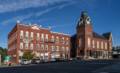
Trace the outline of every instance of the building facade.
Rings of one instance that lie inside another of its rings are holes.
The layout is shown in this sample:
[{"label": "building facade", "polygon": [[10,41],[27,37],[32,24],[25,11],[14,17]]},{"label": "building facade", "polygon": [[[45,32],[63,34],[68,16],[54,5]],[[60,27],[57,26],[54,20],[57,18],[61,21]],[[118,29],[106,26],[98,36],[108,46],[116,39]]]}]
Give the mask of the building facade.
[{"label": "building facade", "polygon": [[102,34],[103,35],[100,35],[97,33],[93,31],[93,29],[90,17],[88,16],[87,12],[83,11],[85,12],[82,12],[81,17],[77,25],[77,26],[76,30],[77,28],[76,40],[77,48],[76,52],[77,52],[76,56],[80,58],[87,59],[109,59],[111,58],[112,48],[112,34],[110,32]]},{"label": "building facade", "polygon": [[101,35],[93,31],[93,29],[90,17],[88,16],[87,12],[83,11],[77,25],[76,29],[76,33],[73,37],[72,35],[72,42],[74,42],[72,47],[74,47],[71,49],[76,50],[74,54],[74,56],[78,57],[76,58],[85,59],[111,59],[112,49],[112,34],[110,32],[106,33],[105,33]]},{"label": "building facade", "polygon": [[59,58],[60,59],[69,59],[70,57],[70,36],[67,34],[60,33],[54,32],[53,32],[48,28],[44,28],[35,24],[33,25],[25,25],[21,23],[18,22],[11,32],[8,35],[8,53],[12,58],[12,62],[19,63],[24,53],[24,52],[29,51],[30,51],[35,54],[35,57],[42,59],[40,60],[45,60],[49,61],[53,59]]},{"label": "building facade", "polygon": [[83,11],[77,25],[76,30],[76,34],[73,36],[72,37],[66,34],[61,33],[53,32],[49,29],[41,27],[42,26],[34,25],[25,25],[21,23],[17,23],[15,27],[13,29],[8,35],[8,53],[12,58],[12,59],[15,63],[19,63],[19,61],[23,55],[25,51],[30,51],[35,54],[35,56],[40,58],[41,59],[51,61],[49,60],[57,58],[62,59],[70,59],[70,57],[76,57],[82,59],[111,59],[112,53],[112,36],[111,32],[105,33],[101,35],[93,31],[93,29],[90,17],[88,16],[87,12]]}]

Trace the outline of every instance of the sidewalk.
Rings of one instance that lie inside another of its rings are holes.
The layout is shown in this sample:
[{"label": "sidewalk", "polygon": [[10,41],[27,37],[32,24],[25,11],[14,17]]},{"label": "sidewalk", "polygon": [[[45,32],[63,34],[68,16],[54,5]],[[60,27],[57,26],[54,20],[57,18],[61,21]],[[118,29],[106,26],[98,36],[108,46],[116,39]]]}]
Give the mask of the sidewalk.
[{"label": "sidewalk", "polygon": [[104,67],[100,69],[93,71],[93,73],[120,73],[120,63],[118,63],[113,65],[105,67]]},{"label": "sidewalk", "polygon": [[1,64],[0,67],[0,68],[11,67],[21,66],[22,65],[13,64],[10,66],[9,66],[5,64]]}]

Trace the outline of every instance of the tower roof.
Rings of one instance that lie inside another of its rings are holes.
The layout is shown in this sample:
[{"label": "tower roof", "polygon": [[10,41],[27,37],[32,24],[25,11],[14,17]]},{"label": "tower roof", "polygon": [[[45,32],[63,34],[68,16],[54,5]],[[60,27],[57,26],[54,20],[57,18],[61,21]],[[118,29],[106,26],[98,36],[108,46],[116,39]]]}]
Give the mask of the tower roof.
[{"label": "tower roof", "polygon": [[81,17],[85,18],[83,17],[88,17],[88,12],[86,11],[82,11],[81,16]]},{"label": "tower roof", "polygon": [[79,19],[77,27],[81,25],[91,24],[91,20],[89,16],[88,17],[88,12],[86,11],[82,11],[81,13],[81,17]]}]

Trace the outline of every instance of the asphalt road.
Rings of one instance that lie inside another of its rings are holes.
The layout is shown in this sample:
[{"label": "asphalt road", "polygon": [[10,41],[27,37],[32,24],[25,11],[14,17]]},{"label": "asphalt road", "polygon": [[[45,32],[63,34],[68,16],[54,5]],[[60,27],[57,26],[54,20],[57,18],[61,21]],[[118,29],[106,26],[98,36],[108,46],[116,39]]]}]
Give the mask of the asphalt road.
[{"label": "asphalt road", "polygon": [[[0,73],[109,73],[107,72],[96,72],[100,70],[98,69],[101,69],[105,67],[105,68],[113,65],[119,62],[117,61],[72,61],[70,62],[64,62],[52,63],[48,63],[36,65],[19,66],[13,67],[8,67],[0,68]],[[120,73],[119,71],[118,73]]]}]

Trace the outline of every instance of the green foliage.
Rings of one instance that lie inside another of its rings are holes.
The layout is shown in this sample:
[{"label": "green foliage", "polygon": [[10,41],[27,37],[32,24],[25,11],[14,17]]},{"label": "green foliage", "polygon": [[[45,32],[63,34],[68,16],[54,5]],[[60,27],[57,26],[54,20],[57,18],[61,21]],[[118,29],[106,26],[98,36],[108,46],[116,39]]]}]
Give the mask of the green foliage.
[{"label": "green foliage", "polygon": [[34,55],[35,54],[31,54],[33,53],[29,51],[25,52],[24,53],[22,59],[26,59],[29,60],[33,59]]},{"label": "green foliage", "polygon": [[5,48],[0,47],[0,52],[2,63],[5,57],[6,55],[7,57],[7,49]]}]

